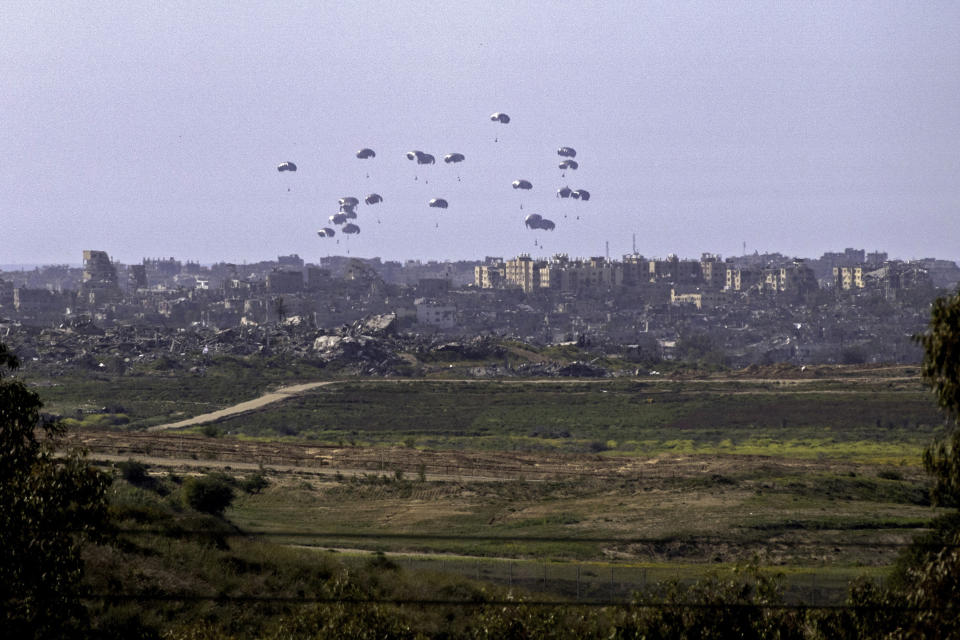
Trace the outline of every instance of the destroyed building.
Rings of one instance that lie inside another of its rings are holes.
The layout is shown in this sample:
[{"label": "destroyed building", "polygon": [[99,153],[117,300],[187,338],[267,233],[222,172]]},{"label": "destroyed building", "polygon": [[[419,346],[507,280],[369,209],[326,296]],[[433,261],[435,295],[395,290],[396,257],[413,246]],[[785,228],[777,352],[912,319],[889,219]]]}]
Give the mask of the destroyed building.
[{"label": "destroyed building", "polygon": [[[909,337],[923,328],[925,308],[936,292],[927,261],[891,261],[881,252],[863,253],[864,263],[846,264],[861,251],[852,250],[809,261],[773,254],[756,254],[723,259],[715,254],[703,254],[698,260],[646,258],[635,252],[615,261],[605,257],[573,258],[561,253],[543,259],[525,254],[506,260],[498,257],[452,263],[330,257],[311,265],[295,255],[246,264],[150,259],[129,267],[112,263],[104,251],[85,251],[83,269],[57,265],[33,270],[0,273],[0,316],[8,327],[41,327],[48,330],[82,321],[111,333],[127,328],[196,332],[239,330],[245,341],[232,346],[239,353],[258,352],[269,335],[272,350],[279,349],[275,333],[281,326],[289,336],[289,348],[310,352],[297,334],[352,325],[366,317],[389,314],[402,335],[471,339],[476,336],[512,337],[537,344],[579,342],[617,351],[616,345],[634,345],[630,357],[685,357],[684,337],[701,336],[728,366],[743,366],[782,359],[796,363],[859,361],[912,361],[918,351]],[[935,262],[940,280],[960,281],[960,269]],[[373,358],[382,346],[371,346],[363,351]],[[828,262],[830,277],[817,279]],[[834,268],[848,280],[833,278]]]}]

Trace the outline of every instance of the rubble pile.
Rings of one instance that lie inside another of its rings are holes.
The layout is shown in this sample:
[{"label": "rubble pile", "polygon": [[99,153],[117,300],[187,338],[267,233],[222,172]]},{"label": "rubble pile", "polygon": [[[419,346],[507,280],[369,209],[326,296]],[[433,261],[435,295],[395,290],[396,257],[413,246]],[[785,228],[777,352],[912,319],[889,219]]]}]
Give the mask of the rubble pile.
[{"label": "rubble pile", "polygon": [[485,360],[504,357],[507,351],[498,340],[487,336],[478,336],[469,340],[444,342],[438,345],[419,350],[421,354],[453,356],[463,360]]},{"label": "rubble pile", "polygon": [[397,353],[403,350],[403,346],[397,336],[397,319],[395,314],[380,314],[363,318],[351,324],[344,325],[327,333],[322,333],[313,340],[312,349],[314,355],[324,362],[337,365],[341,368],[348,368],[350,372],[365,375],[398,375],[405,362]]}]

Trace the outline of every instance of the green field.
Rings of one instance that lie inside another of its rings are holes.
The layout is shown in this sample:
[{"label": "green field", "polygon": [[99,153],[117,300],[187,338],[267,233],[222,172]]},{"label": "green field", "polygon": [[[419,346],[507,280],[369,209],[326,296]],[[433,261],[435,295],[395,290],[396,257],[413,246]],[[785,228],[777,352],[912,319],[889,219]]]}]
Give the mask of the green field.
[{"label": "green field", "polygon": [[260,395],[270,388],[306,379],[321,379],[327,374],[323,369],[307,362],[263,361],[229,357],[219,357],[203,370],[189,371],[172,360],[132,369],[122,376],[98,371],[86,373],[73,372],[53,377],[25,371],[24,378],[41,395],[45,411],[66,417],[70,426],[104,428],[139,429],[213,411]]},{"label": "green field", "polygon": [[763,382],[672,381],[644,382],[623,379],[585,382],[488,382],[386,381],[342,382],[251,414],[219,422],[221,432],[256,438],[297,438],[324,444],[403,445],[435,449],[568,452],[644,455],[663,453],[739,454],[825,458],[891,464],[916,464],[923,448],[940,429],[943,421],[920,384],[865,383],[843,386],[828,381],[789,386]]}]

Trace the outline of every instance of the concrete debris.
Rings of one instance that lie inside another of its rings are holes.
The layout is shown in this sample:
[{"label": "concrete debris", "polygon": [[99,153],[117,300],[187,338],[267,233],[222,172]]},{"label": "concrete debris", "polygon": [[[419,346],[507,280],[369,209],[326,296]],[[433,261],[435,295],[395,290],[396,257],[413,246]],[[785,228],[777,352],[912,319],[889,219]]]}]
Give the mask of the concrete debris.
[{"label": "concrete debris", "polygon": [[478,337],[469,340],[446,342],[428,350],[433,354],[451,354],[466,360],[479,360],[504,357],[506,350],[497,340],[487,337]]},{"label": "concrete debris", "polygon": [[354,323],[354,330],[359,332],[365,335],[379,337],[395,336],[397,333],[398,321],[395,313],[389,313],[369,316]]},{"label": "concrete debris", "polygon": [[579,361],[563,365],[555,363],[530,363],[519,366],[515,370],[516,375],[524,377],[611,377],[611,373],[608,369]]}]

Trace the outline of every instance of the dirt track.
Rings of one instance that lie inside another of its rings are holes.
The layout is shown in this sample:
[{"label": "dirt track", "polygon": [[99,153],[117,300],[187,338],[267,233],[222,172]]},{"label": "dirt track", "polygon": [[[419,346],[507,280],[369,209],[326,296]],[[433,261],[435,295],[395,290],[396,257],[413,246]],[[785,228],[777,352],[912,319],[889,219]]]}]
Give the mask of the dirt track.
[{"label": "dirt track", "polygon": [[218,421],[222,419],[255,411],[265,406],[288,398],[295,395],[320,387],[333,384],[338,381],[323,381],[283,387],[252,400],[246,401],[217,411],[204,414],[176,422],[149,427],[147,431],[161,431],[191,426]]}]

